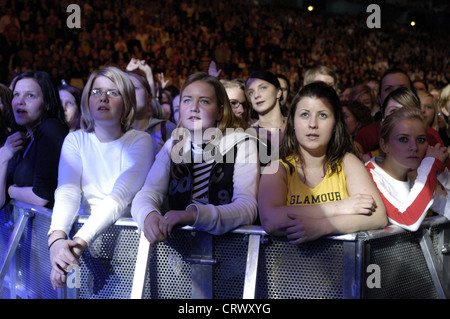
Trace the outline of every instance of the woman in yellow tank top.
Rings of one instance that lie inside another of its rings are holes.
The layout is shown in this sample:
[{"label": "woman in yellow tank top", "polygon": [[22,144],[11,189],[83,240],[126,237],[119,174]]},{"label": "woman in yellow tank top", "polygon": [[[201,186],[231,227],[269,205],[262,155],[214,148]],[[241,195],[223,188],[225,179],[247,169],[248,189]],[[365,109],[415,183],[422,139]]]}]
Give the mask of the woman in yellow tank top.
[{"label": "woman in yellow tank top", "polygon": [[379,193],[361,161],[354,155],[351,139],[345,128],[339,99],[334,89],[322,82],[314,82],[304,87],[292,101],[285,133],[280,146],[279,159],[270,163],[271,168],[266,167],[267,173],[263,173],[261,177],[258,202],[261,222],[266,232],[275,235],[286,236],[291,242],[296,244],[316,239],[324,235],[350,233],[359,231],[384,227],[387,223],[385,209]]}]

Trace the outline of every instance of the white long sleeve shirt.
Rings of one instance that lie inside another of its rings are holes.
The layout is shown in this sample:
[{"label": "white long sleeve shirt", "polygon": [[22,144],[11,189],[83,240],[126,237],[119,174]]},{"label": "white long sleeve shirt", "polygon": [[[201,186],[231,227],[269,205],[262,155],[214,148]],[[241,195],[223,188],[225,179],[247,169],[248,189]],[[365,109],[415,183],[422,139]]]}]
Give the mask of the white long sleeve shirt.
[{"label": "white long sleeve shirt", "polygon": [[[225,154],[238,143],[235,159],[233,178],[233,197],[231,203],[222,205],[205,204],[207,205],[193,204],[198,211],[197,219],[193,226],[197,229],[217,235],[225,233],[241,225],[252,224],[257,216],[257,196],[259,180],[259,160],[256,139],[244,133],[231,133],[222,138],[219,145],[220,153]],[[172,148],[173,142],[170,138],[157,155],[154,164],[149,173],[143,188],[136,195],[132,204],[131,214],[140,228],[144,229],[144,220],[150,212],[155,211],[162,214],[161,207],[168,193]]]},{"label": "white long sleeve shirt", "polygon": [[55,193],[55,202],[51,225],[49,233],[59,230],[69,233],[81,207],[89,217],[82,227],[74,236],[83,239],[89,244],[102,232],[127,212],[134,196],[141,188],[154,159],[154,147],[152,137],[147,133],[135,130],[129,130],[121,137],[115,141],[103,143],[99,141],[95,134],[79,130],[69,134],[64,141],[59,164],[58,181],[58,186]]}]

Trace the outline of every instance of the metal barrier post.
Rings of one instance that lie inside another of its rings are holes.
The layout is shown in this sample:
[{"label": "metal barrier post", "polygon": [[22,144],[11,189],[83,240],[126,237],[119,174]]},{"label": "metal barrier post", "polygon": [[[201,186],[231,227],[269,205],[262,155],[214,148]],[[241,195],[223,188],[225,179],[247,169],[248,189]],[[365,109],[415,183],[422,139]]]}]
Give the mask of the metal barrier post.
[{"label": "metal barrier post", "polygon": [[244,286],[243,299],[254,299],[255,297],[256,284],[258,269],[259,252],[260,248],[260,244],[262,237],[258,235],[248,235],[248,247],[246,267]]},{"label": "metal barrier post", "polygon": [[2,259],[1,267],[0,272],[0,287],[2,287],[5,276],[8,271],[9,266],[17,249],[20,240],[23,234],[26,225],[28,220],[35,214],[31,212],[22,209],[18,209],[20,213],[18,222],[15,224],[13,232],[11,235],[6,252]]},{"label": "metal barrier post", "polygon": [[431,277],[435,286],[438,298],[442,299],[446,299],[446,294],[444,291],[444,286],[440,283],[444,281],[441,274],[437,271],[436,266],[438,262],[436,255],[434,251],[430,236],[429,231],[424,229],[422,236],[420,240],[420,245],[430,272]]},{"label": "metal barrier post", "polygon": [[450,243],[450,229],[444,229],[442,234],[441,237],[439,248],[441,253],[442,263],[442,269],[443,277],[446,289],[446,291],[450,290],[450,256],[448,256],[449,251],[448,248],[448,243]]},{"label": "metal barrier post", "polygon": [[213,257],[213,235],[199,231],[192,231],[193,240],[192,245],[192,252],[187,261],[191,264],[192,284],[192,299],[213,299],[213,267],[217,262]]},{"label": "metal barrier post", "polygon": [[343,299],[361,299],[361,287],[364,283],[362,281],[365,262],[365,249],[366,251],[365,241],[367,237],[365,233],[361,232],[356,235],[354,241],[343,241],[343,248],[344,252],[343,257]]},{"label": "metal barrier post", "polygon": [[142,299],[143,294],[144,290],[149,258],[150,254],[151,244],[144,235],[144,234],[141,230],[140,236],[139,245],[134,274],[132,290],[131,294],[130,299]]}]

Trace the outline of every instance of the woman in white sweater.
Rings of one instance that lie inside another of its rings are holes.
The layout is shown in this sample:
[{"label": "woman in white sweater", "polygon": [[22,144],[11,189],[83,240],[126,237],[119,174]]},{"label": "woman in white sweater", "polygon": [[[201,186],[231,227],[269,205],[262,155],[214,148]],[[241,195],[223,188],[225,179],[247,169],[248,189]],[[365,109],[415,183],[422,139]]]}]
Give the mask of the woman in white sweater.
[{"label": "woman in white sweater", "polygon": [[[133,197],[142,186],[154,159],[154,145],[150,134],[131,129],[136,110],[135,89],[128,76],[117,68],[109,67],[92,73],[83,91],[81,104],[82,111],[81,130],[70,133],[65,139],[62,149],[59,167],[58,187],[55,193],[55,202],[48,240],[52,267],[51,278],[53,287],[61,287],[65,281],[65,271],[69,265],[76,264],[83,250],[100,234],[128,211]],[[80,209],[90,216],[81,229],[77,231],[72,240],[67,238]]]},{"label": "woman in white sweater", "polygon": [[222,234],[242,225],[254,223],[257,215],[257,204],[256,200],[259,177],[259,164],[256,138],[243,132],[235,132],[234,117],[226,91],[218,79],[201,72],[192,75],[188,78],[181,89],[179,129],[178,127],[156,157],[155,163],[150,171],[144,186],[134,199],[131,212],[147,239],[152,243],[167,240],[175,227],[190,225],[200,230],[215,234]]}]

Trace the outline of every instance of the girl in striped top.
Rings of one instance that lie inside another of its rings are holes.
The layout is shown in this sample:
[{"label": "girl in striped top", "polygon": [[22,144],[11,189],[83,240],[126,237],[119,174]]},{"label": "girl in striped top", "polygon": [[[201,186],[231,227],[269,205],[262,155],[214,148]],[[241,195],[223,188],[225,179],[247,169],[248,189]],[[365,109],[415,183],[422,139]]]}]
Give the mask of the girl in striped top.
[{"label": "girl in striped top", "polygon": [[234,115],[225,89],[218,79],[202,72],[191,75],[185,82],[180,93],[180,120],[177,128],[158,154],[143,188],[135,197],[132,207],[132,214],[147,239],[151,242],[165,241],[171,234],[175,227],[190,225],[197,229],[214,234],[222,234],[242,225],[254,223],[257,216],[256,196],[259,179],[259,163],[256,138],[237,129],[234,119]]}]

